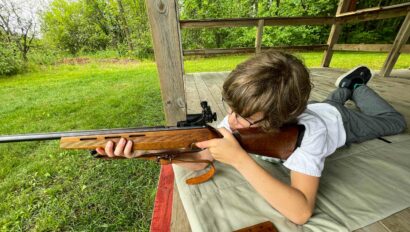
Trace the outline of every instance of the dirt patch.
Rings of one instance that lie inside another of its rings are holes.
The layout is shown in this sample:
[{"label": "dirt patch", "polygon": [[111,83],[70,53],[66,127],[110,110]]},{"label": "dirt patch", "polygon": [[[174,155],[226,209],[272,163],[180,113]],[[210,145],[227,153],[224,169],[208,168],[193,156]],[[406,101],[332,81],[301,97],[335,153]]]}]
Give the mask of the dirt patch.
[{"label": "dirt patch", "polygon": [[83,57],[78,57],[76,58],[64,58],[59,62],[56,64],[61,64],[80,65],[87,64],[92,62],[103,63],[122,64],[137,64],[140,62],[137,60],[126,58],[122,59],[118,58],[108,58],[94,59]]},{"label": "dirt patch", "polygon": [[97,59],[96,61],[100,63],[108,63],[125,64],[131,64],[129,63],[136,64],[140,62],[138,61],[133,59],[123,58],[125,59],[111,58],[107,58],[105,59]]},{"label": "dirt patch", "polygon": [[60,64],[72,64],[70,65],[85,64],[90,63],[90,59],[88,58],[83,58],[77,57],[79,58],[64,58],[59,62],[57,63]]}]

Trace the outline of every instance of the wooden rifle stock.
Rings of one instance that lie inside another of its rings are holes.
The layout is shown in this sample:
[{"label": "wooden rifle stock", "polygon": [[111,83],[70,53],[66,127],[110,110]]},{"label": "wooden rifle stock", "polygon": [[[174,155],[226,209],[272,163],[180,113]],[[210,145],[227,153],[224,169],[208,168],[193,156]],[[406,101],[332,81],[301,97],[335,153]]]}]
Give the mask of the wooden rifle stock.
[{"label": "wooden rifle stock", "polygon": [[[117,144],[121,138],[133,141],[133,150],[151,151],[136,158],[155,160],[161,164],[178,163],[208,163],[212,165],[208,173],[186,180],[186,184],[198,184],[206,181],[213,177],[215,169],[211,161],[203,160],[184,160],[181,156],[187,153],[192,153],[201,151],[201,149],[195,146],[195,143],[212,139],[224,137],[215,129],[210,126],[203,127],[179,128],[170,127],[165,129],[152,131],[148,130],[130,133],[106,134],[68,137],[62,137],[60,143],[60,147],[66,149],[81,149],[94,150],[100,147],[104,147],[108,141],[112,141]],[[247,152],[270,157],[286,160],[293,152],[297,146],[301,133],[301,128],[297,126],[286,126],[275,132],[268,133],[259,128],[245,128],[234,131],[233,134],[239,143]],[[158,152],[152,151],[157,149]]]},{"label": "wooden rifle stock", "polygon": [[197,142],[208,140],[215,138],[220,138],[223,136],[216,130],[208,125],[204,127],[188,127],[184,128],[172,127],[165,128],[162,130],[143,130],[136,132],[126,133],[93,135],[69,137],[62,137],[60,143],[60,147],[66,149],[81,149],[94,150],[100,147],[104,147],[108,141],[112,141],[117,144],[122,137],[133,142],[133,150],[165,150],[170,153],[175,152],[187,151],[194,152],[198,150],[194,145]]},{"label": "wooden rifle stock", "polygon": [[304,131],[304,126],[300,125],[289,125],[281,128],[277,131],[271,132],[265,132],[260,128],[256,127],[254,128],[250,128],[240,129],[232,133],[242,147],[247,152],[269,157],[276,158],[283,160],[286,160],[300,144]]}]

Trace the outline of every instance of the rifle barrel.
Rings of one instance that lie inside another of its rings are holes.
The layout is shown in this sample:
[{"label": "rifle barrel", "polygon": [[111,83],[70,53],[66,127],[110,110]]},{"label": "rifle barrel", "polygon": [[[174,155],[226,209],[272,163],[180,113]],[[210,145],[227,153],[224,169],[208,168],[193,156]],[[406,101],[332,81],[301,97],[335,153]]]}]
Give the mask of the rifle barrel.
[{"label": "rifle barrel", "polygon": [[40,133],[24,134],[8,135],[4,135],[0,136],[0,143],[20,142],[29,141],[54,140],[58,140],[64,137],[75,137],[97,135],[115,134],[130,133],[135,133],[153,131],[181,130],[185,130],[203,128],[207,126],[176,127],[172,127],[160,126],[158,127],[153,127],[131,128],[121,128],[111,129],[89,130],[78,131],[60,132]]}]

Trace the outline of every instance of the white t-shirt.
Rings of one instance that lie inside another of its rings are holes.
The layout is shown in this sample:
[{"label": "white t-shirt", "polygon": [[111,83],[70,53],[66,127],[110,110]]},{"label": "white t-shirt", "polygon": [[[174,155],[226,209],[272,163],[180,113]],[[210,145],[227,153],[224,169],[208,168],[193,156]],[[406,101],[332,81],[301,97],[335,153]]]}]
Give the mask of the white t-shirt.
[{"label": "white t-shirt", "polygon": [[[313,104],[308,104],[307,108],[297,119],[299,124],[305,125],[305,132],[300,147],[298,147],[284,163],[284,166],[291,170],[299,172],[307,175],[320,177],[324,166],[325,158],[330,155],[339,147],[343,146],[346,141],[346,133],[343,125],[343,121],[340,112],[333,106],[326,103],[317,103]],[[230,131],[228,120],[227,116],[219,123],[219,127],[224,127]],[[266,160],[276,160],[271,158],[264,158]]]}]

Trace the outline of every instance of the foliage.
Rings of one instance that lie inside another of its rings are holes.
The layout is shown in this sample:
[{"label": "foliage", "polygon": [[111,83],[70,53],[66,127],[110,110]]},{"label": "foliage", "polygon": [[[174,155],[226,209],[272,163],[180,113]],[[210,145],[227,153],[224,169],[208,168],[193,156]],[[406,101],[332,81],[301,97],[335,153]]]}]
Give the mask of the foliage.
[{"label": "foliage", "polygon": [[28,60],[27,55],[32,45],[33,39],[37,36],[38,32],[36,21],[33,10],[35,8],[32,4],[32,2],[25,2],[25,4],[19,4],[14,1],[0,0],[0,38],[2,41],[6,41],[10,43],[14,43],[19,50],[23,60],[26,62]]},{"label": "foliage", "polygon": [[[396,36],[405,17],[399,17],[397,18],[388,19],[373,21],[369,21],[352,24],[347,24],[343,26],[341,36],[340,34],[339,43],[366,43],[370,44],[375,43],[392,43]],[[361,9],[379,6],[388,6],[403,3],[407,3],[409,0],[366,0],[364,1],[357,1],[356,9]]]},{"label": "foliage", "polygon": [[[235,18],[266,17],[323,16],[334,16],[338,5],[339,0],[284,0],[280,1],[264,0],[233,0],[221,1],[211,0],[207,1],[189,0],[179,0],[181,6],[181,19]],[[256,33],[255,28],[225,28],[221,29],[184,29],[182,33],[184,49],[210,48],[253,47]],[[330,25],[318,26],[279,26],[275,27],[265,26],[262,46],[303,45],[322,44],[326,44],[330,29]],[[397,18],[373,21],[344,25],[338,43],[392,43],[404,17]],[[358,2],[355,9],[361,9],[378,6],[386,6],[408,2],[408,0],[367,0]]]},{"label": "foliage", "polygon": [[[211,1],[181,0],[179,4],[183,6],[181,10],[181,19],[229,18],[262,17],[266,17],[311,16],[334,16],[338,0],[304,1],[297,1],[293,0],[283,1],[261,1],[255,0],[251,1],[247,0]],[[183,30],[183,46],[187,49],[225,47],[253,47],[255,42],[256,28],[224,28],[222,29],[191,29]],[[262,45],[267,46],[296,45],[304,45],[325,43],[329,32],[330,26],[289,26],[287,27],[265,27]]]},{"label": "foliage", "polygon": [[3,75],[10,75],[15,74],[22,70],[23,68],[23,63],[21,59],[20,53],[17,48],[15,44],[11,43],[0,42],[0,76]]},{"label": "foliage", "polygon": [[70,52],[72,55],[82,52],[93,52],[107,49],[108,48],[117,50],[119,56],[133,55],[139,57],[145,57],[152,52],[150,34],[146,14],[145,6],[143,1],[127,0],[80,0],[76,1],[62,0],[55,0],[50,4],[50,9],[43,14],[43,32],[48,42],[56,44],[60,48]]},{"label": "foliage", "polygon": [[90,51],[103,50],[108,46],[109,37],[103,33],[99,27],[95,23],[91,23],[84,16],[84,11],[83,4],[77,1],[71,2],[64,0],[54,0],[50,6],[50,11],[44,12],[44,23],[43,30],[45,37],[51,44],[55,43],[59,48],[68,51],[72,54],[76,54],[81,50]]}]

